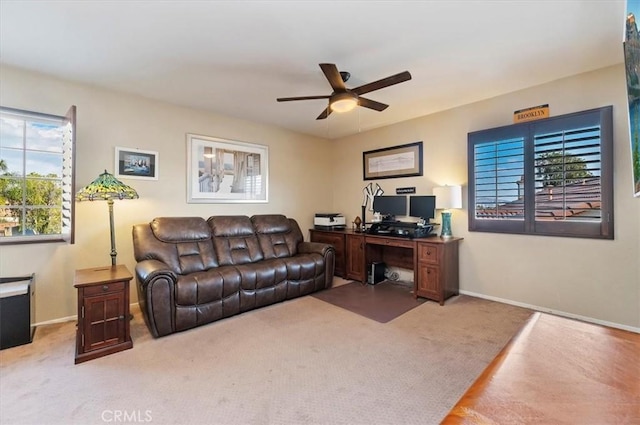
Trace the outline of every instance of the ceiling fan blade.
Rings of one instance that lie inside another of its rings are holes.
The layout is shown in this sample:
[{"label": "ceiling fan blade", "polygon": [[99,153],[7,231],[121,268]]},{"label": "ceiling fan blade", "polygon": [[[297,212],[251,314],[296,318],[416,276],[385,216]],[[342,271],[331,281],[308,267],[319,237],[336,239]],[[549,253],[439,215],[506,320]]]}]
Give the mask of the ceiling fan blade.
[{"label": "ceiling fan blade", "polygon": [[328,107],[315,119],[317,120],[326,119],[332,112],[332,110]]},{"label": "ceiling fan blade", "polygon": [[293,97],[277,98],[277,101],[280,102],[290,101],[305,100],[324,99],[328,99],[332,96],[328,95],[323,95],[325,96],[313,96]]},{"label": "ceiling fan blade", "polygon": [[389,105],[385,104],[365,98],[359,96],[358,103],[360,106],[364,107],[378,111],[382,111],[386,109]]},{"label": "ceiling fan blade", "polygon": [[358,95],[364,94],[373,91],[377,90],[409,80],[412,78],[410,73],[407,71],[370,83],[366,84],[350,90],[352,92]]},{"label": "ceiling fan blade", "polygon": [[323,64],[319,64],[323,72],[330,84],[334,91],[345,91],[346,89],[344,82],[335,64],[321,63]]}]

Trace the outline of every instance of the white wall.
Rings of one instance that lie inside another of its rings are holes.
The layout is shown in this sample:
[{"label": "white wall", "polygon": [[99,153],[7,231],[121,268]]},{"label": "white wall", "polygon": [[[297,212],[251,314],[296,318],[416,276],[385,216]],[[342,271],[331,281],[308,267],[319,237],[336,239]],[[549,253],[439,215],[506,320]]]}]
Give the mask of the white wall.
[{"label": "white wall", "polygon": [[[387,194],[394,194],[397,187],[416,186],[418,194],[431,194],[432,187],[447,184],[463,184],[463,209],[455,211],[453,217],[453,233],[464,238],[460,245],[460,286],[464,291],[544,308],[636,328],[640,325],[640,199],[632,197],[631,170],[624,67],[620,65],[573,77],[334,141],[335,157],[340,159],[335,166],[334,210],[344,212],[349,222],[361,213],[362,189],[366,183],[362,178],[362,152],[422,140],[424,144],[424,177],[377,180]],[[614,105],[614,179],[615,241],[468,232],[467,215],[467,132],[511,124],[513,111],[548,102],[552,116],[610,105]]]},{"label": "white wall", "polygon": [[[0,68],[0,105],[62,115],[72,103],[78,106],[77,188],[86,185],[105,169],[113,172],[114,146],[154,150],[160,152],[160,177],[158,181],[124,180],[138,190],[141,199],[115,203],[118,261],[134,269],[130,227],[158,216],[281,213],[296,218],[304,232],[312,225],[313,213],[329,209],[345,213],[348,222],[361,214],[362,190],[362,151],[423,140],[424,144],[424,177],[377,180],[389,195],[398,187],[416,186],[418,193],[429,194],[434,185],[467,183],[467,132],[511,124],[513,110],[549,102],[552,116],[614,104],[616,238],[612,241],[467,232],[466,189],[462,209],[453,213],[453,233],[464,238],[460,246],[461,290],[633,327],[640,327],[640,198],[632,198],[630,149],[627,126],[624,67],[619,65],[334,141],[328,141],[258,124],[62,81],[8,67]],[[75,315],[77,301],[72,278],[75,269],[109,264],[109,235],[107,207],[105,202],[77,203],[76,245],[42,244],[0,246],[0,276],[36,273],[37,289],[36,322],[41,322]],[[186,149],[185,134],[189,132],[263,144],[270,146],[270,202],[266,204],[186,204]]]},{"label": "white wall", "polygon": [[[93,181],[104,169],[114,172],[114,146],[159,151],[159,181],[122,180],[139,191],[140,199],[114,202],[118,263],[126,264],[133,273],[134,265],[131,230],[133,224],[148,222],[157,216],[207,216],[225,214],[282,213],[297,220],[307,240],[314,213],[330,208],[332,187],[326,184],[332,158],[329,141],[299,134],[268,126],[166,104],[142,98],[71,83],[5,66],[0,69],[0,105],[52,114],[63,115],[71,104],[77,105],[76,185],[78,189]],[[76,315],[76,292],[72,285],[75,269],[110,265],[109,219],[106,201],[76,203],[76,245],[60,243],[0,246],[0,276],[13,276],[36,272],[36,323]],[[269,149],[269,203],[263,204],[186,204],[186,132],[268,145]],[[136,300],[135,290],[132,284],[132,298]]]}]

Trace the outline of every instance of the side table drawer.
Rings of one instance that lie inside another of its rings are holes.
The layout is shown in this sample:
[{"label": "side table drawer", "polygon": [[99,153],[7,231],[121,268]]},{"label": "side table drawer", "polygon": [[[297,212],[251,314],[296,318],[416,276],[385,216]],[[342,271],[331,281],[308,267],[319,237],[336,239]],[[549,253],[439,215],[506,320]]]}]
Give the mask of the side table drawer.
[{"label": "side table drawer", "polygon": [[92,286],[84,287],[83,291],[85,296],[93,296],[108,293],[110,292],[123,291],[125,287],[125,282],[113,282],[109,283],[105,283]]},{"label": "side table drawer", "polygon": [[439,260],[439,251],[441,247],[435,244],[418,243],[418,261],[421,262],[434,264],[438,264]]}]

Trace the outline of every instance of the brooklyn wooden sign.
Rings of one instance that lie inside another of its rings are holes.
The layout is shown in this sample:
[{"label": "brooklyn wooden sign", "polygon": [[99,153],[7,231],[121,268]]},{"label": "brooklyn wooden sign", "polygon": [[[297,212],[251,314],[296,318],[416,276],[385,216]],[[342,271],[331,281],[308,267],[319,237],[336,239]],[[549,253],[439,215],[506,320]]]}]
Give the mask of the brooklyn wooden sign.
[{"label": "brooklyn wooden sign", "polygon": [[520,110],[514,111],[514,123],[517,123],[541,119],[549,117],[549,105],[545,104]]}]

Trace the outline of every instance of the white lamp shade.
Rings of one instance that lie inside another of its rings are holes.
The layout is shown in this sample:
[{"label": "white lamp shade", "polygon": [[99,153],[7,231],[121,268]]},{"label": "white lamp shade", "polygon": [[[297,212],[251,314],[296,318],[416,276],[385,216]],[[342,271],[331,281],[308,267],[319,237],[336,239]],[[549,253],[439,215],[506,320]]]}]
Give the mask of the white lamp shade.
[{"label": "white lamp shade", "polygon": [[436,198],[436,209],[447,209],[462,208],[462,190],[460,185],[453,185],[449,186],[433,187],[433,194]]}]

